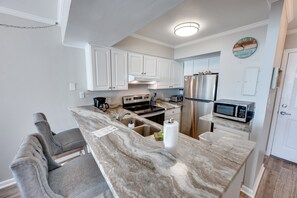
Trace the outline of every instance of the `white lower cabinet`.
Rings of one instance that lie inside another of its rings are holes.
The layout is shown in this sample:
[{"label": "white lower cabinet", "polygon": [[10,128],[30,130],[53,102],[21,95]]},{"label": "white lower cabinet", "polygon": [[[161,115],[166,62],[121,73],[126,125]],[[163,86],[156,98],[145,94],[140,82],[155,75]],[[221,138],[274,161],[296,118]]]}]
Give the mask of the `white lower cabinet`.
[{"label": "white lower cabinet", "polygon": [[183,67],[182,63],[181,63],[167,59],[163,59],[159,58],[157,60],[157,74],[160,78],[160,81],[152,85],[149,85],[149,89],[162,89],[179,88],[183,88]]},{"label": "white lower cabinet", "polygon": [[87,80],[87,86],[88,90],[94,91],[111,90],[128,90],[128,79],[127,56],[127,52],[119,50],[107,48],[102,48],[88,45],[85,50],[86,54]]}]

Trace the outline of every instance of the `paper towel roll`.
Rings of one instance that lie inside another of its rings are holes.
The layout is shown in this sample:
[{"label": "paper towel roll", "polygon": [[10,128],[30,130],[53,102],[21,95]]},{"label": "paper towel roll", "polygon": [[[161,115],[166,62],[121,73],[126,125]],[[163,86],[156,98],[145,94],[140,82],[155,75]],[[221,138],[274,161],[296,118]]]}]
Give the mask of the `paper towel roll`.
[{"label": "paper towel roll", "polygon": [[177,148],[178,136],[179,123],[176,121],[175,121],[171,123],[170,124],[169,120],[165,120],[167,121],[164,121],[164,141],[163,139],[165,149],[170,152],[173,153],[175,153]]}]

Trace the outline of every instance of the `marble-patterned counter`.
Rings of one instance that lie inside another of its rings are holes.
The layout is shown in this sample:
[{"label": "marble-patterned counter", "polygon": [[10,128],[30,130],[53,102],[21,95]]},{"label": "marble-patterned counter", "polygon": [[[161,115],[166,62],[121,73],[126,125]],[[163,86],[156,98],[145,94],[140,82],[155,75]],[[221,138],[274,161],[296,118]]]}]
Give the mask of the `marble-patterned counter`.
[{"label": "marble-patterned counter", "polygon": [[251,122],[246,123],[238,122],[222,118],[211,115],[213,114],[209,114],[204,116],[203,116],[199,118],[201,120],[208,121],[213,123],[219,125],[229,128],[246,132],[251,132],[252,126]]},{"label": "marble-patterned counter", "polygon": [[[90,147],[93,155],[109,186],[115,198],[116,197],[202,197],[208,198],[217,197],[222,197],[235,177],[246,161],[255,146],[255,142],[240,140],[235,140],[231,138],[224,137],[210,145],[183,135],[179,134],[177,154],[174,156],[164,150],[163,143],[155,141],[152,137],[144,137],[125,126],[112,117],[120,109],[110,110],[105,114],[96,108],[92,107],[77,107],[75,108],[70,108],[81,130],[83,135]],[[109,126],[114,126],[117,128],[110,132],[99,130]],[[140,120],[143,119],[132,113],[129,116],[135,117]],[[92,132],[97,131],[97,136]],[[156,128],[161,125],[155,124]],[[121,110],[125,113],[126,110]]]},{"label": "marble-patterned counter", "polygon": [[179,108],[183,107],[182,106],[182,102],[174,103],[176,102],[167,102],[159,100],[156,100],[155,106],[156,105],[162,107],[166,110],[174,109]]}]

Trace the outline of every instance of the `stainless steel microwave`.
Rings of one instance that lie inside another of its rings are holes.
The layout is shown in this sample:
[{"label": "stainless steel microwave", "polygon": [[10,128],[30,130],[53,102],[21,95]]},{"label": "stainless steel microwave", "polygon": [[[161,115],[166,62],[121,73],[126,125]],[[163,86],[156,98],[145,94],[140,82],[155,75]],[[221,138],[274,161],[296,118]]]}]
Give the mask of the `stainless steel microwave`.
[{"label": "stainless steel microwave", "polygon": [[243,101],[224,99],[220,100],[218,100],[214,102],[213,115],[220,117],[229,119],[241,122],[248,122],[254,117],[254,113],[255,103],[253,102]]}]

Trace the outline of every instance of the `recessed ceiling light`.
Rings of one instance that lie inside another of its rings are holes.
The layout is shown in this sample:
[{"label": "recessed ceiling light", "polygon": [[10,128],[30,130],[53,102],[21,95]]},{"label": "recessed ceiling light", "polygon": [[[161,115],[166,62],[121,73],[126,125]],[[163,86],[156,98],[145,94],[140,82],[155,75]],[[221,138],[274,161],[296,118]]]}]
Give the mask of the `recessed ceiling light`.
[{"label": "recessed ceiling light", "polygon": [[178,36],[182,37],[186,37],[191,36],[195,34],[199,31],[200,25],[198,23],[192,22],[184,22],[186,23],[177,24],[179,25],[175,26],[174,30],[174,34],[176,34]]}]

